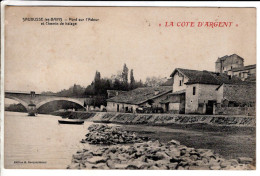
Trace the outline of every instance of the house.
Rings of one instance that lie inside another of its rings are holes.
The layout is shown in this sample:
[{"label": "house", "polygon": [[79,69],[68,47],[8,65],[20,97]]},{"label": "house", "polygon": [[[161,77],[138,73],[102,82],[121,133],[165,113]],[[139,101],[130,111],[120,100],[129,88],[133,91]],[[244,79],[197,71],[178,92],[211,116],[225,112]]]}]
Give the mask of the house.
[{"label": "house", "polygon": [[165,99],[168,93],[172,92],[172,86],[161,86],[157,87],[142,87],[126,92],[123,93],[109,99],[107,99],[107,108],[106,106],[107,111],[112,112],[135,112],[137,107],[150,107],[152,103],[153,108],[154,107],[161,107],[162,104],[159,102],[164,99]]},{"label": "house", "polygon": [[237,68],[234,68],[228,71],[228,74],[232,76],[236,76],[242,79],[243,81],[247,79],[247,78],[250,79],[255,78],[256,74],[256,64],[252,65],[250,65]]},{"label": "house", "polygon": [[183,113],[187,114],[191,113],[208,114],[213,114],[213,106],[217,101],[217,93],[216,89],[223,83],[238,83],[243,81],[235,76],[233,77],[226,74],[206,71],[191,70],[189,69],[176,68],[170,76],[173,78],[172,93],[167,95],[167,98],[161,102],[162,106],[166,111],[176,113]]},{"label": "house", "polygon": [[224,73],[228,71],[233,69],[234,68],[239,68],[244,66],[244,59],[236,54],[233,54],[229,56],[227,55],[217,59],[217,61],[215,63],[215,72],[222,73]]},{"label": "house", "polygon": [[242,79],[243,81],[250,77],[250,80],[256,76],[256,64],[252,65],[244,66],[244,59],[236,54],[234,54],[229,56],[227,55],[217,59],[217,60],[215,63],[215,72],[221,73],[225,73],[232,76],[236,76]]},{"label": "house", "polygon": [[230,84],[224,83],[222,84],[216,89],[217,93],[217,103],[221,104],[223,106],[229,107],[248,106],[250,107],[255,106],[256,98],[256,85],[257,84],[253,83],[243,82],[245,83],[235,84]]},{"label": "house", "polygon": [[215,107],[214,108],[214,114],[236,115],[255,115],[256,111],[255,112],[256,98],[256,84],[253,82],[244,82],[241,84],[230,84],[224,83],[222,84],[216,89],[217,93],[217,103]]}]

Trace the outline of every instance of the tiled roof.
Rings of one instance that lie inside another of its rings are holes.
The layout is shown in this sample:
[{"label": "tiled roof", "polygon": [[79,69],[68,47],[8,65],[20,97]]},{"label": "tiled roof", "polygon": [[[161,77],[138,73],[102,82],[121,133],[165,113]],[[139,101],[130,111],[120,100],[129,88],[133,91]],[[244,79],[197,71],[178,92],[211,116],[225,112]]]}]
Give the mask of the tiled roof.
[{"label": "tiled roof", "polygon": [[252,69],[256,68],[256,64],[252,65],[250,65],[242,67],[236,68],[234,68],[230,71],[234,71],[232,72],[236,71],[240,71]]},{"label": "tiled roof", "polygon": [[197,83],[202,84],[206,84],[219,85],[223,83],[240,83],[243,81],[239,78],[234,76],[231,78],[227,74],[211,72],[207,71],[202,71],[186,69],[178,68],[171,74],[172,78],[173,76],[176,72],[179,72],[184,75],[188,78],[188,82],[185,84],[193,84]]},{"label": "tiled roof", "polygon": [[170,95],[177,95],[186,93],[186,92],[185,88],[184,90],[177,91],[169,94]]},{"label": "tiled roof", "polygon": [[135,89],[131,91],[126,92],[112,98],[106,100],[109,102],[116,102],[120,103],[133,104],[138,105],[143,103],[151,99],[153,99],[157,97],[159,97],[168,93],[172,91],[172,86],[162,86],[158,87],[143,87]]}]

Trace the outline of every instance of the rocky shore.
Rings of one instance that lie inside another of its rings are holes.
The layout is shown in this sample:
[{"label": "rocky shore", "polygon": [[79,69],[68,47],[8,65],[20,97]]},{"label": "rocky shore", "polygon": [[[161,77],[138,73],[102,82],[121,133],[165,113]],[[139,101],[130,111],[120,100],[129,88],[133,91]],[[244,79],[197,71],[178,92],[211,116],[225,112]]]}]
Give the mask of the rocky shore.
[{"label": "rocky shore", "polygon": [[81,143],[89,142],[91,144],[104,144],[108,145],[113,144],[125,144],[136,143],[146,141],[149,139],[146,137],[137,137],[135,133],[131,132],[124,131],[124,130],[117,126],[111,126],[100,124],[93,124],[88,128],[89,132],[89,133],[86,134],[86,139],[82,139]]},{"label": "rocky shore", "polygon": [[94,124],[89,127],[89,131],[86,136],[87,137],[80,142],[87,142],[96,146],[95,148],[90,150],[90,148],[81,150],[74,154],[71,164],[66,168],[71,169],[145,169],[152,170],[156,169],[187,170],[246,170],[255,169],[252,164],[253,160],[252,158],[242,157],[235,159],[226,160],[211,150],[205,149],[197,149],[188,147],[180,144],[180,142],[173,140],[167,143],[161,143],[157,140],[153,141],[147,138],[137,137],[134,133],[125,131],[119,127],[100,124]]}]

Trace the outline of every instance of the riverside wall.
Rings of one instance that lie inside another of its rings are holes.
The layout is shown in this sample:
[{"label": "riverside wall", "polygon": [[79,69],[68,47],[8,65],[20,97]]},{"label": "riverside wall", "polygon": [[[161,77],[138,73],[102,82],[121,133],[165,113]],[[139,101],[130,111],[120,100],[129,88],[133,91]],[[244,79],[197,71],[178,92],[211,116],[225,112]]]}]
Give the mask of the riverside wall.
[{"label": "riverside wall", "polygon": [[256,120],[255,116],[249,116],[243,115],[245,116],[231,115],[201,115],[179,114],[142,114],[124,113],[102,112],[82,112],[76,111],[72,112],[57,112],[52,112],[52,115],[60,116],[64,118],[76,119],[80,119],[89,121],[105,123],[111,123],[132,124],[136,124],[159,125],[183,124],[205,124],[221,126],[241,126],[256,127]]}]

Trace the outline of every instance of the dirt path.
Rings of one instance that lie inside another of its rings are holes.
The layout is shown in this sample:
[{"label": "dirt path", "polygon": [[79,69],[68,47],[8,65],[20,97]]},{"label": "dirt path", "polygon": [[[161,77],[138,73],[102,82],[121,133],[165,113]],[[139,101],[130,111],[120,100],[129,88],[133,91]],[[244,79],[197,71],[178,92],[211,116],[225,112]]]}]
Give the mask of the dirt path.
[{"label": "dirt path", "polygon": [[235,127],[215,127],[210,126],[186,125],[164,126],[160,126],[134,125],[122,125],[126,130],[131,131],[135,131],[139,135],[150,137],[152,139],[156,139],[162,142],[167,142],[173,139],[181,142],[181,144],[191,147],[198,148],[211,149],[228,159],[232,158],[243,157],[248,157],[255,158],[256,143],[255,140],[255,128]]}]

